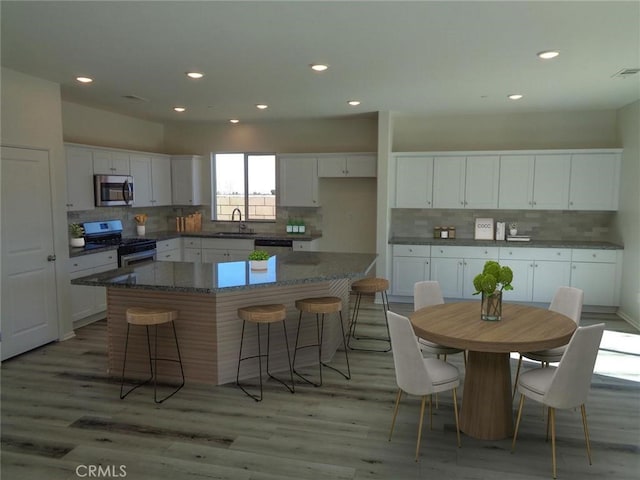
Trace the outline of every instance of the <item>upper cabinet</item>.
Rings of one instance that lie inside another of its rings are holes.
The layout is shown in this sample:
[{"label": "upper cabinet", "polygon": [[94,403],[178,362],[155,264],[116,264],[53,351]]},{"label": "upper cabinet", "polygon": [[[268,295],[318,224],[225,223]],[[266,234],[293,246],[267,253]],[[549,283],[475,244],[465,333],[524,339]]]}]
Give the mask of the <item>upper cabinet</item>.
[{"label": "upper cabinet", "polygon": [[204,189],[205,167],[203,158],[201,156],[187,155],[171,156],[172,199],[173,205],[200,205],[204,203]]},{"label": "upper cabinet", "polygon": [[395,195],[395,208],[431,208],[433,200],[433,168],[434,160],[432,156],[414,155],[397,155],[395,158],[395,174],[396,182]]},{"label": "upper cabinet", "polygon": [[318,195],[318,160],[316,156],[296,155],[282,155],[278,157],[279,184],[278,188],[279,194],[279,206],[285,206],[316,207],[320,206]]},{"label": "upper cabinet", "polygon": [[342,154],[338,155],[318,156],[318,177],[376,177],[377,173],[376,154]]},{"label": "upper cabinet", "polygon": [[97,150],[93,150],[93,166],[94,174],[111,175],[130,175],[130,154],[126,152],[95,149]]},{"label": "upper cabinet", "polygon": [[93,179],[93,153],[91,149],[82,147],[66,146],[67,198],[66,206],[68,211],[89,210],[95,209]]},{"label": "upper cabinet", "polygon": [[618,153],[584,153],[571,155],[571,169],[569,189],[569,210],[617,210],[618,206],[621,158]]},{"label": "upper cabinet", "polygon": [[130,161],[131,175],[133,176],[135,192],[135,197],[133,206],[137,207],[144,206],[162,206],[171,205],[171,166],[170,157],[159,155],[153,155],[131,154]]},{"label": "upper cabinet", "polygon": [[499,157],[494,155],[479,156],[438,156],[434,158],[433,173],[433,208],[463,208],[486,209],[497,208],[498,200],[499,166]]}]

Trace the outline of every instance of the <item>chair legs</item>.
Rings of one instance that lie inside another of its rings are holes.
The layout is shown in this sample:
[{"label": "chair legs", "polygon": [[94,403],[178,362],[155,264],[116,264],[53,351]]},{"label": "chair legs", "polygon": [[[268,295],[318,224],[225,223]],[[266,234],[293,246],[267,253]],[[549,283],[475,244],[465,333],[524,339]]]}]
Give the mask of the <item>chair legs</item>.
[{"label": "chair legs", "polygon": [[[556,432],[555,413],[556,409],[552,407],[548,407],[547,428],[547,441],[549,434],[549,429],[551,434],[552,452],[552,469],[553,479],[557,478],[556,440]],[[584,404],[581,404],[581,411],[587,454],[590,466],[592,463],[589,434],[586,415],[586,409]],[[521,418],[525,399],[525,395],[521,395],[513,438],[511,452],[514,452],[516,440]]]},{"label": "chair legs", "polygon": [[516,374],[514,382],[512,398],[512,400],[514,399],[516,394],[519,376],[520,371],[522,363],[522,356],[520,353],[517,367]]}]

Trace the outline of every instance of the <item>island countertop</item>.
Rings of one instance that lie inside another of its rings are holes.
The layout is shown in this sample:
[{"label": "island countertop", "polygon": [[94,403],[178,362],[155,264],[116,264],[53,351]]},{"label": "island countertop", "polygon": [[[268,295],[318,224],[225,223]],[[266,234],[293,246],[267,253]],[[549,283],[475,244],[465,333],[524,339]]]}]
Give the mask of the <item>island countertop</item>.
[{"label": "island countertop", "polygon": [[122,268],[71,280],[71,284],[80,285],[176,292],[207,294],[274,286],[284,286],[327,281],[344,278],[354,279],[363,277],[370,271],[376,260],[377,254],[368,254],[295,251],[284,255],[273,256],[268,261],[267,271],[252,270],[249,261],[210,263],[164,262],[154,262],[142,265]]}]

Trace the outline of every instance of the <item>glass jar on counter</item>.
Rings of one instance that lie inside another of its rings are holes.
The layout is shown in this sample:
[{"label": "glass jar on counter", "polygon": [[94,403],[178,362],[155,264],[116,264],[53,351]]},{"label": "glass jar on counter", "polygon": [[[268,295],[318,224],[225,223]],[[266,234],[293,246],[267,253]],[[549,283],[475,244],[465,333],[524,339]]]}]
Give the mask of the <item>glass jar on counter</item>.
[{"label": "glass jar on counter", "polygon": [[448,238],[451,239],[455,239],[456,237],[456,230],[455,226],[449,226],[448,229]]},{"label": "glass jar on counter", "polygon": [[437,226],[435,227],[434,228],[434,239],[438,239],[441,238],[441,227]]},{"label": "glass jar on counter", "polygon": [[446,227],[442,227],[441,229],[441,233],[440,238],[443,239],[447,239],[449,238],[448,233],[448,228]]}]

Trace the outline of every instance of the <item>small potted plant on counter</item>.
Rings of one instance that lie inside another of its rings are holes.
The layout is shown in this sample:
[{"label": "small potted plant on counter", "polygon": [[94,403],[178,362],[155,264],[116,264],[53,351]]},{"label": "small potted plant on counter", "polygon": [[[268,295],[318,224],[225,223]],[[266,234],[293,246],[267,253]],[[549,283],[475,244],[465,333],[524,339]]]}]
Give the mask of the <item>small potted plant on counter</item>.
[{"label": "small potted plant on counter", "polygon": [[500,266],[499,262],[491,261],[487,261],[484,266],[483,271],[474,278],[473,283],[476,290],[475,295],[482,293],[481,308],[481,319],[489,321],[501,321],[502,299],[502,294],[503,290],[514,290],[511,284],[513,280],[513,273],[510,267],[506,266]]},{"label": "small potted plant on counter", "polygon": [[69,232],[71,236],[70,243],[71,247],[84,247],[85,245],[84,233],[84,229],[82,225],[77,223],[69,224]]},{"label": "small potted plant on counter", "polygon": [[249,254],[248,259],[250,262],[250,266],[251,270],[268,270],[268,260],[270,256],[267,251],[261,250],[254,250]]}]

